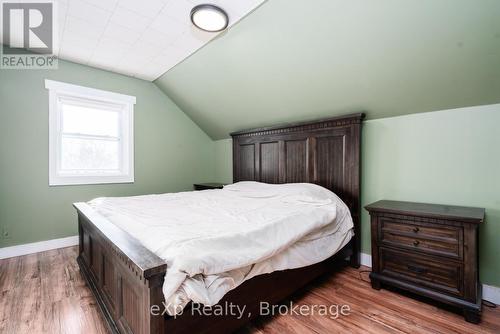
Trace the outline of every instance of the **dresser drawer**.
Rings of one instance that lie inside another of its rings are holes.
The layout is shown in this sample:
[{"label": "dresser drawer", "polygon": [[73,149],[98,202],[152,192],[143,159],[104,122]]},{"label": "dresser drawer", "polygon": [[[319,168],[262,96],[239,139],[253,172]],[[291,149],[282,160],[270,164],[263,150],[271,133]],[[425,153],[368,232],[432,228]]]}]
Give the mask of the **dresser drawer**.
[{"label": "dresser drawer", "polygon": [[442,255],[460,259],[463,257],[463,227],[432,225],[412,221],[400,220],[392,218],[380,217],[379,239],[382,245],[400,247],[408,249],[415,250],[434,255]]},{"label": "dresser drawer", "polygon": [[463,296],[462,278],[463,276],[463,263],[445,259],[441,259],[425,255],[419,255],[409,252],[384,248],[380,248],[380,272],[385,275],[393,277],[397,279],[411,282],[435,290],[439,290],[459,297]]}]

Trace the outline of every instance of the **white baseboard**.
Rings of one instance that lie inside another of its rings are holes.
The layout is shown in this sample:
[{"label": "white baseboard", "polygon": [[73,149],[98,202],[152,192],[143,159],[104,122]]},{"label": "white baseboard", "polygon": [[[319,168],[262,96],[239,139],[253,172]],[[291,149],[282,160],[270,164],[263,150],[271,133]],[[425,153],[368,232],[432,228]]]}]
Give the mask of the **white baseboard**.
[{"label": "white baseboard", "polygon": [[361,265],[366,266],[371,268],[372,266],[372,259],[370,254],[362,253],[361,254],[361,261],[360,259]]},{"label": "white baseboard", "polygon": [[79,241],[77,236],[72,236],[70,237],[62,238],[32,243],[0,248],[0,259],[2,259],[19,256],[41,252],[49,250],[67,247],[78,245]]},{"label": "white baseboard", "polygon": [[500,305],[500,287],[499,287],[483,284],[483,300],[485,300],[489,301],[498,305]]},{"label": "white baseboard", "polygon": [[[483,300],[485,300],[489,301],[498,305],[500,305],[500,287],[499,287],[483,284]],[[361,253],[361,265],[371,267],[372,265],[372,259],[370,254],[365,253]]]}]

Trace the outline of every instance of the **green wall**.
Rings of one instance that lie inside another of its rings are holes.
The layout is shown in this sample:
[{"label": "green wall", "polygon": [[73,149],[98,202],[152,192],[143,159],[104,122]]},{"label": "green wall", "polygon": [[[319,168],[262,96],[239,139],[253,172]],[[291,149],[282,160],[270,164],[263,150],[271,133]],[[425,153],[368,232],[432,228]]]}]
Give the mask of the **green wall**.
[{"label": "green wall", "polygon": [[167,72],[154,82],[215,140],[225,138],[231,131],[288,121],[296,121],[344,114],[356,110],[367,110],[368,119],[462,107],[500,103],[500,0],[376,0],[320,0],[308,1],[268,0],[253,12],[193,55]]},{"label": "green wall", "polygon": [[[0,247],[70,236],[77,234],[76,218],[71,203],[78,201],[85,201],[100,196],[120,196],[177,191],[191,189],[193,183],[212,180],[214,175],[213,154],[214,146],[210,138],[195,124],[163,93],[152,83],[60,60],[59,70],[0,70],[0,231],[6,230],[11,236],[3,239],[0,234]],[[48,92],[44,87],[45,78],[137,96],[135,115],[135,184],[130,184],[48,187]]]},{"label": "green wall", "polygon": [[[500,104],[487,106],[465,108],[366,121],[363,126],[362,155],[362,206],[381,199],[404,200],[456,205],[485,207],[486,211],[486,222],[480,229],[480,275],[483,283],[500,286],[500,154],[497,150],[500,146]],[[220,140],[215,142],[217,152],[227,154],[226,158],[219,156],[215,166],[219,171],[220,181],[226,182],[231,179],[231,140]],[[362,251],[370,254],[370,241],[369,218],[367,212],[363,209],[362,224]]]},{"label": "green wall", "polygon": [[228,184],[233,182],[232,175],[232,139],[221,139],[223,140],[214,141],[215,149],[215,178],[216,182],[226,183]]}]

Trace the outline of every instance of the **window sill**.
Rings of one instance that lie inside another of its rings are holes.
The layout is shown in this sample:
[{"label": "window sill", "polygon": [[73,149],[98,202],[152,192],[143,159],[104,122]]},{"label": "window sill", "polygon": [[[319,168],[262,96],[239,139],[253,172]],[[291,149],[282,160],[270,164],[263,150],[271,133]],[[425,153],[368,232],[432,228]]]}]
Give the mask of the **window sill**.
[{"label": "window sill", "polygon": [[50,177],[49,182],[49,186],[81,185],[113,184],[130,183],[134,183],[135,181],[133,176],[121,176],[84,176],[56,176]]}]

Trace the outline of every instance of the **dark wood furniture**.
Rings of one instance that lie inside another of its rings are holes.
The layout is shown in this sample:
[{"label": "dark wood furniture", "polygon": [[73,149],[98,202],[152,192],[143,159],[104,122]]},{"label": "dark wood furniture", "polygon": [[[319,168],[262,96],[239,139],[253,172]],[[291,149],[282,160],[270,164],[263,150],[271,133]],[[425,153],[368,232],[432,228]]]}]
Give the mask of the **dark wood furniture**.
[{"label": "dark wood furniture", "polygon": [[196,183],[198,184],[193,184],[193,188],[195,191],[204,190],[217,189],[221,189],[227,184],[219,183]]},{"label": "dark wood furniture", "polygon": [[152,306],[157,305],[163,310],[162,285],[167,266],[159,257],[144,247],[133,237],[108,221],[85,203],[74,203],[78,213],[79,231],[79,255],[77,259],[83,275],[96,298],[112,332],[127,333],[230,333],[258,315],[261,302],[278,303],[315,278],[335,268],[337,263],[349,256],[351,265],[359,267],[360,220],[360,164],[361,124],[364,114],[355,114],[347,116],[233,133],[233,153],[234,181],[253,180],[271,183],[302,182],[313,182],[336,192],[349,207],[353,216],[356,235],[341,251],[323,262],[303,268],[275,272],[252,278],[230,292],[221,300],[220,304],[231,303],[245,308],[252,316],[239,318],[233,315],[217,316],[203,316],[194,312],[196,305],[189,304],[182,314],[174,318],[164,315],[156,315],[150,312]]},{"label": "dark wood furniture", "polygon": [[236,132],[231,134],[233,138],[233,176],[234,182],[251,180],[268,183],[286,183],[305,182],[318,184],[336,193],[347,205],[350,209],[354,222],[356,236],[351,243],[353,254],[350,261],[355,267],[360,265],[360,156],[361,124],[364,114],[355,114],[350,116],[327,119],[320,121],[300,123]]},{"label": "dark wood furniture", "polygon": [[478,270],[478,227],[484,221],[485,209],[475,208],[393,201],[384,200],[365,206],[371,215],[372,271],[370,275],[373,289],[381,289],[381,283],[398,287],[463,309],[465,320],[477,324],[480,320],[482,296]]}]

